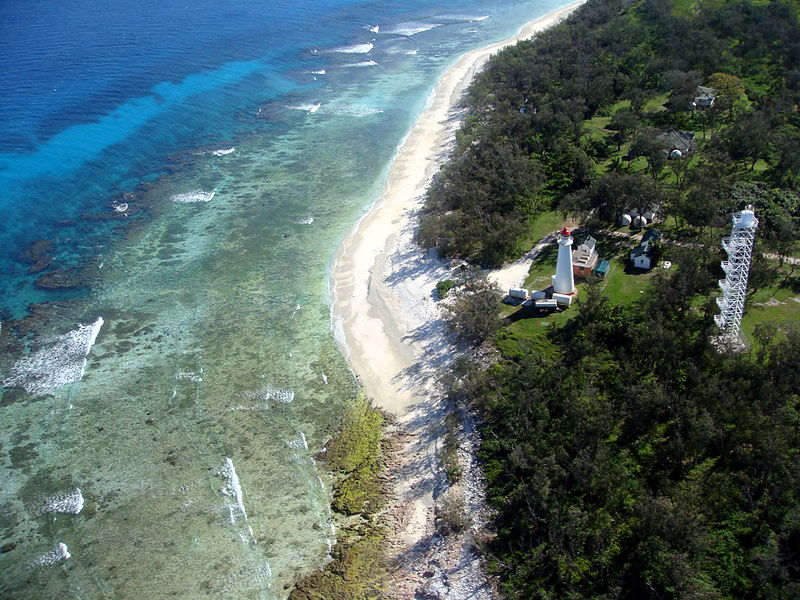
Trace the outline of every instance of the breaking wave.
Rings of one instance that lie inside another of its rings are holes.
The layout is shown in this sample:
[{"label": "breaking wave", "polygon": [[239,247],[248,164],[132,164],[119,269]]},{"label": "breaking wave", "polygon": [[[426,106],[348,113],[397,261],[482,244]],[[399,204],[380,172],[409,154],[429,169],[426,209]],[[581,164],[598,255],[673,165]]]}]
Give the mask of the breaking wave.
[{"label": "breaking wave", "polygon": [[404,22],[381,29],[381,33],[389,35],[411,36],[420,33],[434,29],[443,25],[442,23],[407,22]]},{"label": "breaking wave", "polygon": [[446,14],[444,15],[438,15],[432,18],[438,22],[442,22],[443,24],[456,23],[466,23],[483,21],[491,17],[488,15],[477,15],[455,14]]},{"label": "breaking wave", "polygon": [[84,500],[80,488],[76,488],[75,490],[69,493],[60,493],[49,497],[34,505],[30,509],[32,514],[39,515],[51,513],[72,514],[76,514],[80,513],[84,505]]},{"label": "breaking wave", "polygon": [[215,156],[222,156],[233,153],[235,151],[235,147],[230,147],[228,148],[220,149],[212,151],[211,154]]},{"label": "breaking wave", "polygon": [[332,103],[323,106],[320,111],[321,113],[337,116],[344,116],[361,117],[383,113],[383,110],[360,105],[356,105],[344,103]]},{"label": "breaking wave", "polygon": [[[334,102],[326,104],[321,103],[311,104],[301,104],[288,106],[293,110],[299,110],[304,111],[310,114],[316,114],[336,116],[362,117],[377,114],[383,113],[383,110],[361,105],[350,104],[341,102]],[[313,222],[313,218],[308,218],[296,222],[299,224],[309,224]]]},{"label": "breaking wave", "polygon": [[326,51],[327,52],[349,54],[365,54],[370,52],[374,48],[374,44],[370,42],[362,43],[336,47]]},{"label": "breaking wave", "polygon": [[32,567],[53,566],[71,557],[71,555],[66,544],[60,542],[57,547],[41,556],[29,564]]},{"label": "breaking wave", "polygon": [[234,411],[249,411],[266,410],[271,402],[281,404],[290,404],[294,399],[294,390],[290,388],[276,388],[271,386],[267,386],[258,390],[246,392],[241,396],[250,399],[263,402],[263,404],[248,405],[239,405],[228,409]]},{"label": "breaking wave", "polygon": [[29,355],[24,356],[14,363],[10,369],[11,375],[0,382],[3,387],[20,387],[33,394],[42,394],[69,383],[80,381],[85,373],[86,357],[94,343],[104,322],[101,316],[96,321],[89,325],[80,325],[75,329],[55,339],[44,340],[45,347]]},{"label": "breaking wave", "polygon": [[224,465],[219,469],[218,474],[226,480],[226,485],[220,490],[227,498],[226,506],[229,510],[230,520],[232,524],[240,517],[247,521],[247,514],[244,505],[241,485],[233,463],[231,459],[226,457]]},{"label": "breaking wave", "polygon": [[321,108],[321,103],[312,104],[303,104],[291,106],[292,109],[297,110],[305,111],[311,114],[315,113]]},{"label": "breaking wave", "polygon": [[208,192],[200,190],[196,190],[191,192],[176,194],[170,198],[172,202],[179,203],[205,203],[209,202],[214,198],[216,191]]},{"label": "breaking wave", "polygon": [[290,448],[297,450],[301,449],[308,450],[308,445],[307,440],[303,432],[301,432],[297,438],[287,441],[286,445]]},{"label": "breaking wave", "polygon": [[375,61],[369,60],[371,61],[364,61],[353,63],[348,63],[339,66],[345,68],[358,68],[376,66],[379,64]]}]

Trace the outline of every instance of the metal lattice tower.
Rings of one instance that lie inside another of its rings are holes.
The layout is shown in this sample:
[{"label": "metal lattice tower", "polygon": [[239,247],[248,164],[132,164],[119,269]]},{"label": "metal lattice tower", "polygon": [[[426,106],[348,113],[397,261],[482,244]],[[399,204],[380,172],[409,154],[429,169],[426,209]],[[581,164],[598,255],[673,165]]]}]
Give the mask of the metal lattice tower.
[{"label": "metal lattice tower", "polygon": [[746,296],[748,276],[756,230],[758,225],[758,221],[754,214],[753,207],[749,204],[746,208],[732,217],[733,224],[730,237],[722,239],[722,246],[728,255],[728,260],[722,261],[721,266],[726,275],[725,279],[719,280],[719,285],[724,295],[716,299],[721,310],[721,314],[715,316],[715,322],[721,330],[721,337],[726,338],[731,344],[741,343],[740,330]]}]

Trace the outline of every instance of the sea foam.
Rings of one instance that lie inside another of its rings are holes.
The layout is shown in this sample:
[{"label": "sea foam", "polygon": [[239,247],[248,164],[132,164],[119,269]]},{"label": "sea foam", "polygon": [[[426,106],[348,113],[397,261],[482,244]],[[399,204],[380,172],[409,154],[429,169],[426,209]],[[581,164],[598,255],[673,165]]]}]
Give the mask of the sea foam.
[{"label": "sea foam", "polygon": [[321,108],[321,103],[309,104],[305,104],[295,105],[291,106],[292,109],[297,110],[303,111],[307,112],[311,114],[315,113]]},{"label": "sea foam", "polygon": [[216,191],[208,192],[200,190],[196,190],[191,192],[175,194],[170,198],[172,202],[179,203],[205,203],[209,202],[214,198]]},{"label": "sea foam", "polygon": [[294,399],[294,391],[290,388],[277,388],[270,386],[266,386],[266,387],[251,393],[253,397],[267,401],[274,401],[283,404],[290,404]]},{"label": "sea foam", "polygon": [[345,68],[359,68],[376,66],[379,64],[376,62],[371,60],[369,61],[363,61],[352,63],[348,63],[339,66]]},{"label": "sea foam", "polygon": [[365,54],[370,52],[374,48],[374,44],[370,42],[367,43],[355,44],[352,45],[342,46],[330,49],[329,52],[337,53],[350,54]]},{"label": "sea foam", "polygon": [[11,366],[10,376],[0,382],[3,387],[20,387],[33,394],[45,393],[63,385],[79,381],[83,378],[86,364],[86,357],[94,344],[104,321],[99,316],[94,323],[87,325],[80,324],[77,328],[61,336],[43,341],[43,347],[34,353],[24,356]]},{"label": "sea foam", "polygon": [[357,105],[345,103],[338,102],[328,104],[321,106],[320,113],[338,116],[363,117],[383,113],[383,110],[361,105]]},{"label": "sea foam", "polygon": [[234,152],[235,151],[235,147],[230,147],[228,148],[220,149],[212,151],[211,154],[214,156],[222,156],[230,154]]},{"label": "sea foam", "polygon": [[298,438],[293,439],[286,442],[286,445],[291,448],[297,450],[301,449],[308,450],[308,445],[307,440],[303,432],[301,432]]},{"label": "sea foam", "polygon": [[433,17],[437,22],[452,23],[456,23],[479,22],[490,18],[490,16],[486,15],[451,14],[445,14],[443,15],[437,15]]},{"label": "sea foam", "polygon": [[80,488],[76,488],[74,491],[67,493],[59,493],[44,499],[31,507],[30,510],[34,515],[38,515],[51,513],[72,514],[76,514],[80,513],[84,505],[84,500]]},{"label": "sea foam", "polygon": [[[324,104],[320,103],[310,104],[312,103],[293,105],[289,106],[290,109],[304,111],[313,114],[317,113],[321,114],[337,116],[348,116],[361,117],[376,114],[381,114],[383,110],[370,107],[339,102]],[[297,223],[302,224],[311,224],[314,218],[307,218]],[[358,66],[356,63],[348,66]]]},{"label": "sea foam", "polygon": [[186,380],[191,381],[195,383],[201,383],[203,380],[202,376],[203,370],[201,368],[199,372],[186,371],[178,371],[176,374],[176,379],[182,380]]},{"label": "sea foam", "polygon": [[243,393],[242,396],[255,400],[260,400],[265,403],[247,406],[243,405],[232,407],[228,410],[237,411],[249,411],[266,410],[271,402],[282,404],[290,404],[294,399],[294,390],[290,388],[276,388],[272,386],[267,386],[261,389]]},{"label": "sea foam", "polygon": [[29,564],[32,567],[53,566],[71,557],[71,555],[66,544],[60,543],[52,550],[42,555]]},{"label": "sea foam", "polygon": [[226,457],[225,463],[219,470],[219,475],[226,479],[226,484],[220,491],[234,502],[227,502],[227,507],[229,511],[231,523],[235,523],[240,516],[247,521],[247,514],[244,505],[241,485],[233,463],[231,459]]},{"label": "sea foam", "polygon": [[390,26],[382,29],[380,33],[390,35],[411,36],[442,26],[442,23],[405,22]]}]

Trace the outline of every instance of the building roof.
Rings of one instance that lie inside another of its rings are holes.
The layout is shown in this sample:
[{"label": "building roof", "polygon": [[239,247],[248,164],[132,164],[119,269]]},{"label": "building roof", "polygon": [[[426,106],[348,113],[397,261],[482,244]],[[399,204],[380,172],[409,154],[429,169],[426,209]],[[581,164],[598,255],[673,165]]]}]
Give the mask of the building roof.
[{"label": "building roof", "polygon": [[691,152],[694,148],[694,133],[682,131],[670,130],[672,131],[666,131],[657,137],[665,143],[665,149],[669,152],[677,150],[684,154]]},{"label": "building roof", "polygon": [[595,249],[596,243],[596,239],[591,236],[587,236],[584,240],[579,248],[584,246],[590,250],[590,251],[594,251]]},{"label": "building roof", "polygon": [[642,244],[652,241],[657,241],[661,239],[662,233],[657,229],[648,229],[643,235],[642,240]]},{"label": "building roof", "polygon": [[651,251],[649,242],[646,242],[634,248],[631,252],[630,256],[632,260],[640,256],[649,256]]},{"label": "building roof", "polygon": [[714,88],[702,86],[698,86],[696,93],[695,102],[702,101],[708,102],[713,101],[716,97],[716,91]]},{"label": "building roof", "polygon": [[650,256],[652,252],[652,243],[661,239],[662,233],[657,229],[648,229],[644,234],[640,243],[640,244],[631,251],[630,256],[631,260],[643,255]]},{"label": "building roof", "polygon": [[593,267],[598,259],[598,254],[595,248],[596,241],[593,237],[589,236],[584,241],[572,254],[572,262],[573,266],[584,267]]},{"label": "building roof", "polygon": [[610,264],[609,260],[602,260],[595,269],[596,273],[606,274],[610,268]]}]

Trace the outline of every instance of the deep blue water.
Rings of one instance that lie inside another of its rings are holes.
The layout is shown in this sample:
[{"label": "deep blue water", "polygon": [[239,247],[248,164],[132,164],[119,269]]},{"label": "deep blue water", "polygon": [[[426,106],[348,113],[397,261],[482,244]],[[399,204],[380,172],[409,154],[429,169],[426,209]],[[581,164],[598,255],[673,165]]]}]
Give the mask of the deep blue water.
[{"label": "deep blue water", "polygon": [[[512,35],[525,22],[566,3],[560,0],[351,1],[157,0],[10,0],[0,3],[0,380],[0,536],[17,547],[0,555],[0,596],[22,598],[281,598],[297,574],[320,563],[334,538],[327,476],[315,459],[356,386],[331,334],[327,284],[329,264],[339,242],[377,196],[392,157],[443,70],[462,53]],[[23,253],[38,239],[45,249],[39,266]],[[52,508],[75,504],[79,489],[84,506],[80,514]],[[43,281],[60,280],[65,289],[50,289]]]},{"label": "deep blue water", "polygon": [[[292,92],[303,93],[314,84],[296,75],[308,69],[323,66],[330,55],[312,55],[310,50],[371,40],[377,36],[364,26],[418,21],[435,23],[435,15],[457,16],[437,33],[456,33],[458,17],[492,16],[472,39],[509,32],[518,16],[526,18],[539,2],[424,2],[417,0],[384,3],[341,0],[290,2],[146,0],[136,3],[71,0],[39,0],[32,2],[11,1],[0,4],[0,180],[0,235],[5,242],[0,249],[0,306],[19,318],[28,304],[49,299],[35,288],[18,253],[35,239],[58,239],[63,267],[84,259],[79,249],[68,247],[73,232],[65,231],[63,221],[99,211],[116,195],[164,172],[164,156],[208,142],[214,143],[267,127],[251,118],[260,103]],[[97,226],[92,234],[107,235],[109,227]],[[87,240],[85,230],[76,235]]]}]

